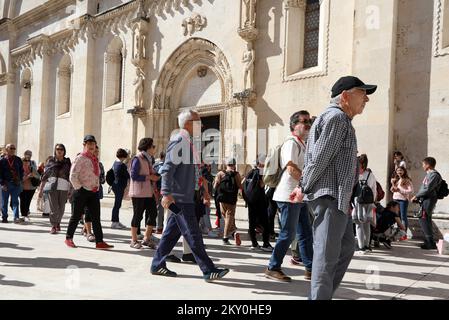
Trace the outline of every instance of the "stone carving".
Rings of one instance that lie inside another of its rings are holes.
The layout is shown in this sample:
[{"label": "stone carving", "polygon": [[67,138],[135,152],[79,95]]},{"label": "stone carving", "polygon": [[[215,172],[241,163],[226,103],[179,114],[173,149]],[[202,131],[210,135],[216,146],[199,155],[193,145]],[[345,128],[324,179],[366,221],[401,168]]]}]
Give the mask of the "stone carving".
[{"label": "stone carving", "polygon": [[202,66],[197,69],[197,73],[198,77],[202,78],[206,76],[208,71],[208,68],[204,66]]},{"label": "stone carving", "polygon": [[243,20],[243,26],[246,27],[255,26],[256,20],[256,1],[258,0],[243,0],[243,3],[245,11],[243,15],[242,14]]},{"label": "stone carving", "polygon": [[136,69],[136,74],[137,78],[134,80],[133,85],[135,85],[135,101],[136,107],[143,108],[143,99],[144,85],[145,75],[143,71],[143,70],[138,67]]},{"label": "stone carving", "polygon": [[242,61],[244,64],[244,90],[248,89],[252,90],[254,86],[254,70],[255,52],[250,41],[247,44],[247,49],[244,53],[243,56]]},{"label": "stone carving", "polygon": [[294,7],[304,9],[306,8],[307,2],[306,0],[284,0],[285,8],[285,9],[289,9],[290,7]]},{"label": "stone carving", "polygon": [[238,34],[247,42],[253,41],[257,38],[258,32],[256,25],[256,10],[257,0],[241,0],[241,9],[240,26],[238,30]]},{"label": "stone carving", "polygon": [[176,91],[180,88],[176,87],[178,76],[186,70],[186,66],[200,60],[206,60],[210,62],[207,73],[213,71],[219,79],[223,79],[224,84],[223,91],[224,100],[229,101],[232,97],[233,85],[230,66],[226,58],[218,47],[210,41],[202,39],[191,39],[179,48],[175,52],[167,62],[162,70],[157,83],[153,100],[153,109],[170,109],[175,107],[172,102],[176,100],[173,96]]},{"label": "stone carving", "polygon": [[191,36],[196,32],[203,30],[203,28],[205,28],[207,24],[207,19],[204,17],[196,13],[195,12],[192,16],[183,20],[182,24],[184,35],[185,36],[189,35],[190,36]]}]

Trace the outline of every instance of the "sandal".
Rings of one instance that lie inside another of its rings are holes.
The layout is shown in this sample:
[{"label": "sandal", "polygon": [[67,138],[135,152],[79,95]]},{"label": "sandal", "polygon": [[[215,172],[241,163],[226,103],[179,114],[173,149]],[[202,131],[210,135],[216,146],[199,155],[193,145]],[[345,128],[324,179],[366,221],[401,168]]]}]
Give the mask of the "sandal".
[{"label": "sandal", "polygon": [[89,234],[88,236],[87,234],[87,240],[90,242],[95,242],[95,236],[93,234]]},{"label": "sandal", "polygon": [[154,250],[157,249],[157,246],[152,240],[144,239],[141,244],[144,246],[149,247],[149,248]]},{"label": "sandal", "polygon": [[140,249],[142,248],[142,244],[138,241],[131,241],[130,247],[136,249]]}]

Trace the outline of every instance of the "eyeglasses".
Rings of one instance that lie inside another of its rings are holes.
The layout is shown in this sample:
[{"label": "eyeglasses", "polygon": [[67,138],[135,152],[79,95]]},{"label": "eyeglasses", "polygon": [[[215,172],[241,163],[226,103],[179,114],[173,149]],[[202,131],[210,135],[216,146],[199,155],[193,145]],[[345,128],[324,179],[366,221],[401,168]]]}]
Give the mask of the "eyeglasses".
[{"label": "eyeglasses", "polygon": [[9,150],[16,150],[16,148],[14,147],[10,147]]},{"label": "eyeglasses", "polygon": [[299,121],[299,123],[306,125],[312,125],[312,121],[310,120],[301,120],[303,121]]}]

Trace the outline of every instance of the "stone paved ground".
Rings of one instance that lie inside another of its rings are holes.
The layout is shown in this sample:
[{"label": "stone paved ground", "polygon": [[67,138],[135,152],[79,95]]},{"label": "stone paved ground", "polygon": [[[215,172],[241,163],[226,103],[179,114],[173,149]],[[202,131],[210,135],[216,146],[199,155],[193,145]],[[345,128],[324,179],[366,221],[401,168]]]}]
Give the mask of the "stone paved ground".
[{"label": "stone paved ground", "polygon": [[[198,267],[191,264],[169,264],[169,268],[178,273],[177,279],[152,276],[148,270],[154,252],[148,249],[139,251],[129,248],[129,230],[112,230],[109,223],[111,199],[104,199],[102,215],[105,239],[116,247],[109,252],[95,250],[93,244],[88,242],[77,232],[74,241],[80,248],[70,249],[64,245],[64,233],[50,236],[48,220],[35,213],[31,215],[32,223],[28,225],[0,224],[0,285],[3,299],[181,299],[185,300],[208,299],[307,299],[310,283],[303,279],[304,267],[291,266],[288,262],[289,256],[284,260],[284,271],[294,279],[291,284],[278,283],[265,278],[263,272],[270,254],[249,251],[250,242],[245,238],[241,247],[223,247],[219,239],[206,238],[207,251],[217,265],[230,268],[231,272],[222,281],[210,284],[203,281]],[[418,241],[411,240],[394,244],[393,250],[381,248],[369,255],[355,256],[340,288],[336,294],[335,299],[449,299],[449,256],[440,256],[435,252],[424,251],[418,248]],[[121,216],[122,222],[129,226],[131,217],[130,203],[125,203]],[[243,229],[247,226],[244,208],[239,208],[237,225]],[[69,216],[67,212],[61,226],[65,232]],[[176,250],[179,257],[183,248],[179,245]]]}]

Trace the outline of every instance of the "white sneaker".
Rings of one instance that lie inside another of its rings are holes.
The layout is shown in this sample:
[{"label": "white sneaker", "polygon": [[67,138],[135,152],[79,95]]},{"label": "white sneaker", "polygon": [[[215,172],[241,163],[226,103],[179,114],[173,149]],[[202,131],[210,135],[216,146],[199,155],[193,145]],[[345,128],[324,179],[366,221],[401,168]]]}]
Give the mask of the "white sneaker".
[{"label": "white sneaker", "polygon": [[27,222],[31,222],[30,218],[27,216],[25,218],[24,216],[24,221]]},{"label": "white sneaker", "polygon": [[113,229],[125,229],[128,228],[119,222],[112,222],[111,227]]}]

